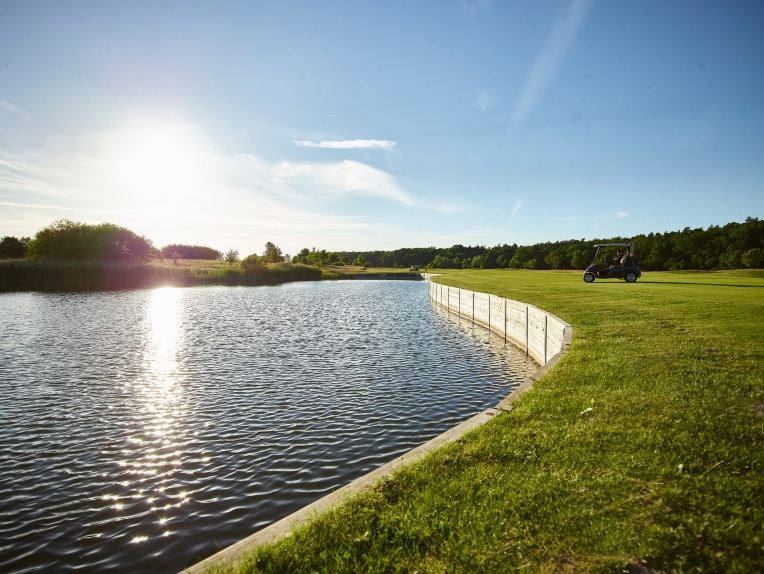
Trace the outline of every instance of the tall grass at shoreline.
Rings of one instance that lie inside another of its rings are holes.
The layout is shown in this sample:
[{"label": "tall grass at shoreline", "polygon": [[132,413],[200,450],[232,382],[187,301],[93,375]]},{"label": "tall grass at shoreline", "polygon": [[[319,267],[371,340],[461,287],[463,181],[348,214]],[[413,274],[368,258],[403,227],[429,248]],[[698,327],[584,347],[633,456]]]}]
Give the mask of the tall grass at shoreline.
[{"label": "tall grass at shoreline", "polygon": [[764,279],[761,272],[647,273],[635,285],[613,280],[584,284],[579,273],[496,270],[447,271],[435,280],[450,286],[492,293],[537,305],[574,325],[573,343],[565,358],[518,400],[514,409],[422,461],[383,480],[371,491],[314,520],[277,545],[259,548],[229,572],[640,572],[761,572],[764,556]]},{"label": "tall grass at shoreline", "polygon": [[324,278],[319,268],[299,264],[283,263],[258,267],[255,271],[246,272],[239,266],[222,265],[217,262],[206,262],[201,265],[176,265],[157,262],[147,263],[122,263],[94,261],[16,260],[0,262],[0,291],[31,290],[51,291],[56,290],[95,290],[140,288],[171,285],[180,286],[203,284],[246,285],[263,285],[297,281],[319,280]]}]

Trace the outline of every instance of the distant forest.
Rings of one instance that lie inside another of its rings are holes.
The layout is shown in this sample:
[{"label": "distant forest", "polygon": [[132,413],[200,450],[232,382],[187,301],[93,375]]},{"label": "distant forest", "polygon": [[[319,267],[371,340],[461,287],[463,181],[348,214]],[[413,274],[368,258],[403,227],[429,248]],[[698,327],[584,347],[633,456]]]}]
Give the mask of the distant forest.
[{"label": "distant forest", "polygon": [[764,221],[749,216],[744,223],[729,223],[723,226],[711,226],[706,229],[687,227],[680,231],[644,234],[629,238],[617,237],[587,240],[583,239],[541,243],[529,246],[503,245],[492,247],[455,245],[448,248],[406,248],[389,251],[339,252],[335,254],[338,260],[353,261],[361,257],[372,267],[408,267],[415,265],[439,268],[499,268],[504,267],[534,269],[584,269],[592,260],[595,250],[593,246],[599,243],[630,242],[635,245],[637,262],[643,270],[654,271],[738,269],[740,268],[764,268]]},{"label": "distant forest", "polygon": [[[503,245],[492,247],[455,245],[448,248],[404,248],[390,251],[338,252],[304,248],[290,261],[309,265],[344,264],[377,267],[407,268],[413,265],[437,268],[498,268],[505,267],[531,269],[582,269],[592,262],[596,243],[631,242],[635,244],[637,262],[643,270],[652,271],[764,268],[764,221],[749,216],[745,222],[692,229],[688,227],[680,231],[644,234],[632,238],[616,237],[587,240],[583,239],[541,243],[529,246]],[[0,259],[33,258],[69,260],[143,261],[154,258],[223,259],[223,252],[208,247],[173,244],[156,250],[150,240],[124,228],[108,223],[92,225],[60,219],[37,233],[34,238],[3,237],[0,241]],[[263,256],[251,255],[244,260],[250,263],[277,263],[287,258],[276,245],[268,242]],[[230,249],[224,258],[232,264],[238,260],[238,252]]]}]

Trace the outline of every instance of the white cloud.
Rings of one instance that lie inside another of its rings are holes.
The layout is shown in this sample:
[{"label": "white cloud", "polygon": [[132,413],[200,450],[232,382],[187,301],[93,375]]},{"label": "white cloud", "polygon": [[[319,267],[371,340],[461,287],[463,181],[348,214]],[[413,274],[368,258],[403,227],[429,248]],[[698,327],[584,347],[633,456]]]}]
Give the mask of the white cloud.
[{"label": "white cloud", "polygon": [[479,108],[481,111],[485,111],[489,107],[493,105],[496,101],[496,98],[491,94],[485,90],[480,89],[475,95],[471,103],[471,106]]},{"label": "white cloud", "polygon": [[620,218],[624,218],[628,216],[628,213],[623,211],[617,211],[616,213],[616,217],[620,219]]},{"label": "white cloud", "polygon": [[349,160],[343,160],[336,163],[305,163],[283,162],[273,167],[273,174],[281,181],[310,193],[317,193],[326,198],[330,198],[353,193],[392,200],[408,206],[414,206],[412,198],[398,185],[390,174],[362,163]]},{"label": "white cloud", "polygon": [[568,12],[553,26],[546,43],[536,58],[530,73],[526,81],[512,117],[513,122],[522,121],[530,112],[546,89],[553,80],[562,61],[591,5],[592,0],[574,0],[570,5]]},{"label": "white cloud", "polygon": [[392,150],[398,143],[388,140],[364,139],[354,139],[356,140],[326,141],[316,142],[304,140],[295,140],[295,144],[300,147],[334,149],[377,149]]}]

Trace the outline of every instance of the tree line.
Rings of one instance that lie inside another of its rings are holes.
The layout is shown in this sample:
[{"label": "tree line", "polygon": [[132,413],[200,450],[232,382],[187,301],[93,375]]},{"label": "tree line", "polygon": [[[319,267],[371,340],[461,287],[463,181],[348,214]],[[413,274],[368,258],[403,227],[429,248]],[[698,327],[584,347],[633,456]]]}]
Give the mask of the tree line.
[{"label": "tree line", "polygon": [[[40,259],[66,261],[94,261],[139,263],[154,259],[227,260],[231,265],[239,260],[238,250],[232,249],[225,253],[210,247],[174,243],[157,250],[151,240],[130,230],[110,223],[90,224],[61,219],[38,231],[34,238],[5,236],[0,241],[0,259]],[[289,257],[284,255],[279,247],[268,241],[262,255],[254,254],[247,256],[241,263],[246,269],[268,264],[285,262]]]},{"label": "tree line", "polygon": [[[587,240],[570,240],[523,246],[505,244],[492,247],[455,245],[447,248],[405,248],[389,251],[341,252],[304,248],[292,258],[272,242],[268,242],[262,255],[252,254],[241,260],[241,266],[252,271],[264,265],[286,262],[308,265],[349,265],[402,268],[413,266],[443,268],[499,268],[503,267],[533,269],[584,269],[591,261],[596,243],[632,242],[635,246],[637,260],[641,268],[648,271],[736,269],[764,267],[764,221],[749,216],[743,223],[732,222],[725,225],[659,233],[641,234],[631,238],[616,237]],[[59,219],[30,238],[3,237],[0,241],[0,259],[52,259],[80,261],[94,260],[124,262],[139,262],[154,258],[225,259],[232,265],[239,260],[238,251],[233,249],[225,253],[206,246],[174,244],[156,250],[150,240],[127,229],[110,223],[94,225]]]},{"label": "tree line", "polygon": [[596,244],[605,243],[632,242],[635,246],[636,258],[641,268],[648,271],[711,270],[764,267],[764,221],[749,216],[743,223],[732,222],[722,226],[714,226],[661,233],[641,234],[631,238],[618,237],[557,241],[525,246],[503,244],[492,247],[455,245],[448,248],[404,248],[391,251],[340,252],[333,255],[339,259],[350,260],[362,256],[372,266],[408,268],[413,265],[441,268],[500,268],[504,267],[532,269],[583,269],[592,262]]}]

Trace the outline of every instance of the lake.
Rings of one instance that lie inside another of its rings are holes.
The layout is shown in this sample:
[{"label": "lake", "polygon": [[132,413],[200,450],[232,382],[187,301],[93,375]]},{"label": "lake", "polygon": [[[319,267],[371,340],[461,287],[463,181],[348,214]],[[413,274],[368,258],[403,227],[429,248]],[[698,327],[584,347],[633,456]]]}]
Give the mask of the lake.
[{"label": "lake", "polygon": [[0,572],[83,570],[176,572],[262,528],[402,454],[498,402],[537,367],[525,354],[485,331],[430,305],[424,281],[326,281],[287,284],[275,287],[193,287],[81,293],[3,293],[0,300]]}]

